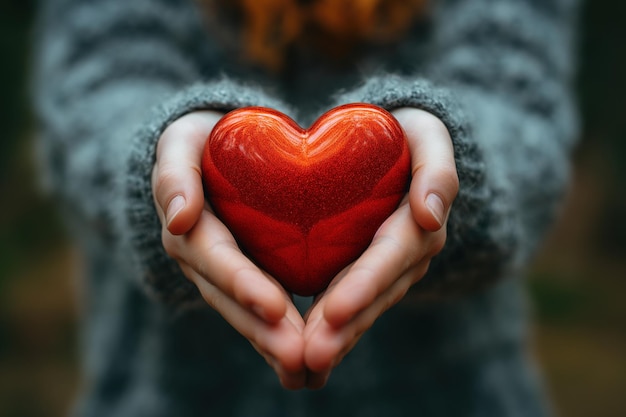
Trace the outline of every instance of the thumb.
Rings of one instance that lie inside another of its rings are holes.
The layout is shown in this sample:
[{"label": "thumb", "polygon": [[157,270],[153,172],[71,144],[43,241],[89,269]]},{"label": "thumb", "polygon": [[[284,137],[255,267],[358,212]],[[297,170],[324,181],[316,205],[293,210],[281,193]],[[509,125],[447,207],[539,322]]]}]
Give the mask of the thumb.
[{"label": "thumb", "polygon": [[204,145],[211,131],[221,116],[219,113],[208,111],[199,111],[185,115],[168,126],[162,134],[157,145],[156,162],[153,169],[152,178],[153,195],[161,221],[172,234],[179,235],[188,232],[196,223],[204,206],[204,196],[201,173],[201,161]]},{"label": "thumb", "polygon": [[398,120],[405,131],[411,153],[412,177],[409,193],[409,201],[413,217],[420,226],[429,231],[439,230],[446,222],[452,203],[456,197],[459,187],[459,183],[454,156],[454,151],[449,133],[443,122],[430,113],[414,108],[402,108],[394,111],[394,115]]}]

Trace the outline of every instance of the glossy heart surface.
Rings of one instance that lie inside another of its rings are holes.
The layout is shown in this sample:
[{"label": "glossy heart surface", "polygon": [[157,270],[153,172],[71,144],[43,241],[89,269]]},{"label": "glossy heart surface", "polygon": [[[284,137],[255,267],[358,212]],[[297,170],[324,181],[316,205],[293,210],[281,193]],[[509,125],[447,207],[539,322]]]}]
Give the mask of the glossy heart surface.
[{"label": "glossy heart surface", "polygon": [[248,107],[235,110],[225,115],[216,125],[206,143],[202,157],[202,174],[207,199],[217,215],[231,231],[243,252],[280,282],[288,291],[304,296],[313,295],[324,290],[335,275],[355,259],[366,249],[382,222],[395,210],[407,189],[410,175],[410,155],[404,132],[394,117],[386,111],[373,105],[357,103],[337,107],[324,114],[308,129],[304,129],[283,113],[268,108]]}]

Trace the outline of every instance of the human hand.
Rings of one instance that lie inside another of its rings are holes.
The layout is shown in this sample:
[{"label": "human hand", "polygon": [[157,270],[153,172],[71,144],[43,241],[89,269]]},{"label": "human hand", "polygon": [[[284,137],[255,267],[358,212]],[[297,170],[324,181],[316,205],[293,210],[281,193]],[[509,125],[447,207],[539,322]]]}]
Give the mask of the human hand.
[{"label": "human hand", "polygon": [[205,301],[249,341],[274,370],[285,388],[296,389],[304,387],[306,374],[303,361],[304,343],[303,336],[304,320],[281,285],[254,265],[239,249],[231,233],[217,218],[205,201],[201,176],[201,156],[206,139],[222,114],[209,111],[199,111],[185,115],[170,125],[163,133],[157,145],[156,160],[152,174],[152,187],[156,206],[162,225],[162,240],[166,252],[177,261],[186,277],[196,285]]},{"label": "human hand", "polygon": [[323,387],[332,370],[356,344],[363,333],[388,309],[401,300],[412,285],[421,279],[426,272],[432,258],[443,248],[446,238],[446,223],[450,207],[458,191],[459,185],[451,139],[447,130],[441,121],[431,114],[414,108],[402,108],[393,112],[406,133],[411,153],[412,177],[409,191],[398,208],[380,227],[367,250],[355,262],[344,269],[331,283],[325,292],[319,296],[306,315],[304,359],[308,371],[306,386],[313,389]]}]

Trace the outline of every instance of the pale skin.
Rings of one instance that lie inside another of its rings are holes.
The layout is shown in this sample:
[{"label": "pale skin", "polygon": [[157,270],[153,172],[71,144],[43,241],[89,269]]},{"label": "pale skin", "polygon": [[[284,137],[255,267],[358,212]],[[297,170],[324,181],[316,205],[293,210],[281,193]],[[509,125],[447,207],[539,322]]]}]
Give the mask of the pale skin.
[{"label": "pale skin", "polygon": [[322,388],[332,371],[356,344],[361,336],[388,309],[402,299],[412,285],[419,281],[427,271],[430,261],[444,246],[448,213],[459,187],[451,139],[445,125],[432,114],[413,108],[401,108],[392,112],[406,132],[411,153],[412,177],[409,191],[398,208],[380,227],[368,249],[354,262],[337,275],[324,293],[319,295],[303,318],[288,293],[270,276],[261,270],[241,252],[229,230],[217,219],[204,199],[200,165],[202,150],[209,133],[223,114],[211,111],[198,111],[185,115],[170,125],[158,141],[156,161],[152,174],[152,185],[157,211],[161,219],[163,244],[167,253],[177,261],[187,278],[197,286],[205,301],[251,343],[273,369],[286,389]]}]

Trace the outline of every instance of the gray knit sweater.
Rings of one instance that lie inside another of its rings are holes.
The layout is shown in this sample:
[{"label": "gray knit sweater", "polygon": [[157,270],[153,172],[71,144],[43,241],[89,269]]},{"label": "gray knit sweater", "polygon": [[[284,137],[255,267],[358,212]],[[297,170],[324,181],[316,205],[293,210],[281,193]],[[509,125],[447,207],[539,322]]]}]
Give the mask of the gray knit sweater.
[{"label": "gray knit sweater", "polygon": [[[271,75],[237,62],[237,33],[227,15],[203,18],[192,0],[44,0],[41,5],[35,61],[35,100],[41,127],[41,152],[45,176],[84,255],[83,385],[75,410],[77,416],[401,416],[542,416],[547,412],[538,381],[525,351],[525,310],[519,278],[553,219],[567,183],[569,154],[577,135],[576,117],[568,83],[572,81],[575,0],[436,0],[429,20],[419,23],[403,41],[388,45],[368,45],[345,67],[332,66],[311,50],[295,50],[283,75]],[[335,371],[325,389],[314,392],[283,391],[271,370],[251,346],[202,301],[197,291],[164,252],[149,183],[157,139],[165,127],[183,114],[199,109],[229,110],[246,105],[263,105],[283,110],[305,125],[336,104],[359,101],[377,104],[390,110],[409,105],[432,112],[446,124],[452,136],[461,188],[450,215],[447,244],[426,275],[399,304],[381,318]]]}]

